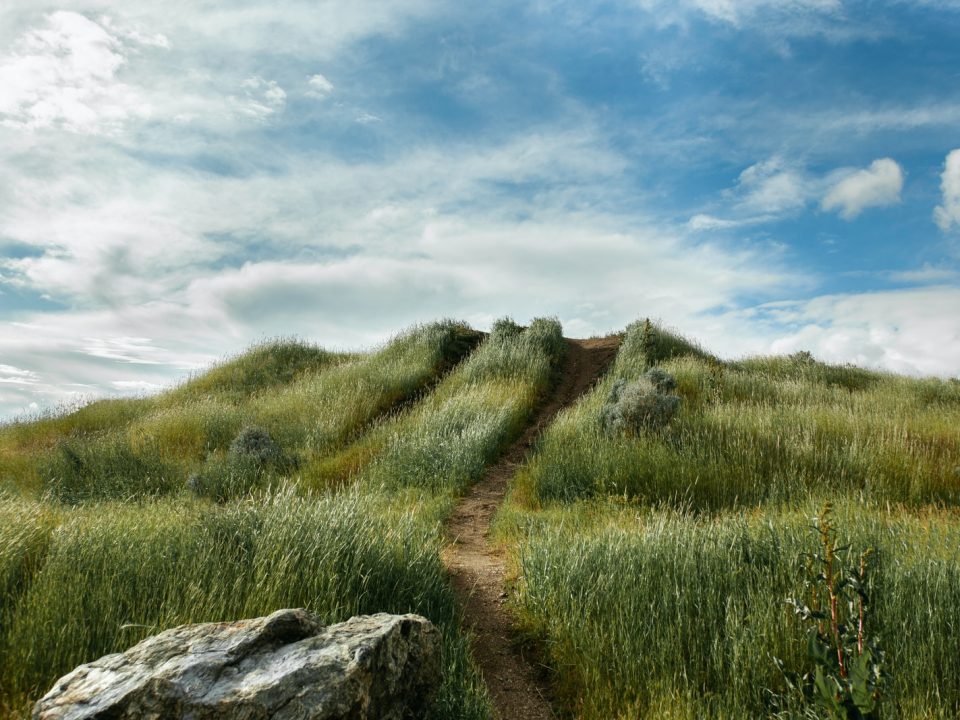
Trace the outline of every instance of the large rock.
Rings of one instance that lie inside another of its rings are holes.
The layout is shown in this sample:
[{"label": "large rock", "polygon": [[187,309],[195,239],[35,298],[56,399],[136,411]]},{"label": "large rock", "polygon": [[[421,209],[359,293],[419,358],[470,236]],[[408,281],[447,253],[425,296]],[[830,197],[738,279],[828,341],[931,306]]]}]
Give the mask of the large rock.
[{"label": "large rock", "polygon": [[119,654],[108,655],[67,673],[35,706],[32,716],[38,720],[134,719],[187,718],[198,720],[215,718],[296,720],[361,719],[396,720],[419,717],[440,677],[440,637],[433,625],[421,616],[381,614],[355,617],[343,623],[324,627],[315,616],[303,610],[281,610],[263,618],[235,622],[186,625],[160,633]]}]

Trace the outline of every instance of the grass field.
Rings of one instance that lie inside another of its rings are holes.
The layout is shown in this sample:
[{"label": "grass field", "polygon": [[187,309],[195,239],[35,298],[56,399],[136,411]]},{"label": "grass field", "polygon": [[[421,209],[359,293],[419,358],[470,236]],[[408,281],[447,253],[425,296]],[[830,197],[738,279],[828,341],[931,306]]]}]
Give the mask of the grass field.
[{"label": "grass field", "polygon": [[[722,363],[691,343],[649,324],[629,327],[614,365],[605,380],[553,423],[518,476],[498,520],[498,540],[511,550],[517,580],[516,612],[527,631],[544,642],[562,704],[580,718],[729,718],[752,717],[825,717],[813,707],[774,707],[770,693],[785,694],[786,684],[773,656],[798,673],[809,671],[804,631],[785,599],[804,595],[804,557],[818,548],[812,520],[825,500],[835,502],[840,538],[856,550],[874,549],[872,629],[886,653],[882,717],[960,717],[960,513],[960,383],[914,380],[847,367],[826,367],[804,354]],[[604,409],[616,380],[635,381],[656,366],[673,375],[680,409],[667,424],[631,433],[609,433],[603,424]]]},{"label": "grass field", "polygon": [[[830,501],[839,541],[854,555],[873,548],[865,590],[870,597],[869,632],[884,649],[880,718],[960,718],[960,382],[916,379],[819,363],[807,354],[722,362],[701,347],[652,323],[628,326],[614,364],[601,380],[548,427],[515,478],[496,523],[496,540],[510,557],[511,608],[522,631],[542,645],[562,715],[592,720],[623,718],[829,717],[816,704],[788,692],[785,673],[810,671],[804,622],[786,601],[811,593],[808,556],[819,548],[812,518]],[[437,622],[444,635],[444,684],[429,717],[487,719],[491,708],[460,626],[460,612],[440,561],[444,522],[458,498],[524,429],[555,380],[567,348],[558,321],[538,318],[524,328],[504,318],[486,336],[451,320],[412,328],[371,353],[335,354],[296,340],[264,343],[155,397],[94,402],[75,411],[0,425],[0,713],[19,718],[64,671],[177,624],[263,615],[281,607],[304,606],[332,622],[369,611],[418,612]]]},{"label": "grass field", "polygon": [[[331,622],[371,612],[419,612],[438,624],[444,635],[444,684],[430,718],[488,718],[488,700],[467,651],[467,638],[459,629],[459,612],[440,562],[441,523],[458,494],[521,429],[548,386],[564,347],[559,323],[537,319],[526,329],[504,319],[477,348],[480,335],[458,323],[441,323],[412,330],[368,356],[335,356],[298,343],[262,347],[158,397],[80,409],[81,418],[52,417],[0,428],[3,456],[19,458],[25,479],[8,470],[6,494],[0,497],[0,707],[8,714],[20,714],[61,675],[79,663],[128,647],[144,637],[177,624],[257,616],[285,607],[306,607]],[[214,501],[183,489],[184,467],[206,471],[224,456],[238,430],[254,422],[299,460],[271,488],[257,487]],[[64,457],[63,442],[81,458],[85,476],[72,478],[71,492],[53,492],[44,472]],[[366,463],[337,482],[316,483],[317,469],[362,445]],[[310,359],[292,373],[269,358],[270,352]],[[166,463],[176,469],[177,485],[154,484],[156,476],[166,482]],[[153,456],[146,453],[143,437],[151,438]],[[155,460],[161,470],[154,474],[147,465]]]},{"label": "grass field", "polygon": [[44,492],[69,502],[173,493],[182,490],[190,474],[221,464],[232,440],[244,426],[262,426],[289,456],[304,464],[314,463],[382,414],[411,399],[467,355],[481,336],[462,324],[447,321],[410,329],[372,354],[354,356],[330,353],[296,340],[266,343],[168,392],[152,398],[98,401],[70,414],[0,427],[1,483],[35,495]]},{"label": "grass field", "polygon": [[440,542],[434,513],[398,508],[395,498],[352,491],[308,500],[291,489],[225,505],[179,498],[134,503],[116,502],[50,510],[19,500],[6,500],[0,509],[3,515],[0,600],[0,687],[4,688],[0,704],[10,713],[24,708],[52,685],[53,681],[76,665],[125,648],[147,636],[178,624],[261,616],[284,607],[305,607],[331,622],[370,612],[420,612],[444,630],[447,685],[439,698],[433,717],[486,717],[485,698],[469,664],[463,638],[457,630],[457,611],[439,561]]}]

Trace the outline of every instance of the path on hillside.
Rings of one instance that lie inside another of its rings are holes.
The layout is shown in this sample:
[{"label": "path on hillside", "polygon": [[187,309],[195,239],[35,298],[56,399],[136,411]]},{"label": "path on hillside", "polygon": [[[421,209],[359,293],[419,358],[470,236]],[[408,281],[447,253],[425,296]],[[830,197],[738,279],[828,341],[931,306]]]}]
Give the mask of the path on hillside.
[{"label": "path on hillside", "polygon": [[526,656],[517,640],[511,620],[504,607],[504,557],[488,544],[488,534],[491,522],[504,497],[509,482],[537,437],[549,424],[559,411],[570,405],[592,386],[609,365],[619,345],[619,337],[585,340],[566,340],[568,349],[559,380],[522,436],[493,464],[460,502],[447,524],[447,536],[451,542],[444,553],[443,560],[464,610],[466,628],[473,632],[472,653],[483,674],[498,720],[550,720],[555,717],[545,693],[542,676],[531,658]]}]

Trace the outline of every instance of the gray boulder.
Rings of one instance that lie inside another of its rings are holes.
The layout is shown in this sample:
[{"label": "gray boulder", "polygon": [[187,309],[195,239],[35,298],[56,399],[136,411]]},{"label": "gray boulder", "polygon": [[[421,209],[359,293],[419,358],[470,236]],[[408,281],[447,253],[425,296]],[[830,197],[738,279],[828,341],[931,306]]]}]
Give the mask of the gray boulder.
[{"label": "gray boulder", "polygon": [[440,679],[440,635],[431,623],[421,616],[381,614],[355,617],[337,625],[323,626],[315,616],[303,610],[280,610],[266,617],[236,622],[187,625],[171,629],[146,639],[123,653],[108,655],[77,668],[57,681],[52,690],[34,705],[34,720],[140,719],[181,718],[207,720],[212,718],[298,720],[367,719],[397,720],[419,717]]}]

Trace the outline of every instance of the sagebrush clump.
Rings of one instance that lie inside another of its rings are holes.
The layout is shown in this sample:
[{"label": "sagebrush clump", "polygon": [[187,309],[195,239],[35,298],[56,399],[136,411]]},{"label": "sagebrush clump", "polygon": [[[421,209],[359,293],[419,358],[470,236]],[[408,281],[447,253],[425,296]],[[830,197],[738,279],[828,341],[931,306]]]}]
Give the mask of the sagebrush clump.
[{"label": "sagebrush clump", "polygon": [[190,476],[187,486],[199,495],[213,498],[219,502],[243,495],[269,484],[271,479],[288,474],[298,466],[296,458],[287,454],[265,429],[258,426],[249,426],[242,429],[232,442],[225,457],[212,457],[202,471]]},{"label": "sagebrush clump", "polygon": [[617,380],[613,385],[601,411],[601,419],[604,430],[609,434],[637,434],[647,430],[655,430],[665,427],[677,413],[680,403],[680,398],[671,394],[676,387],[676,380],[670,374],[659,368],[653,368],[635,381],[629,382],[624,379]]}]

